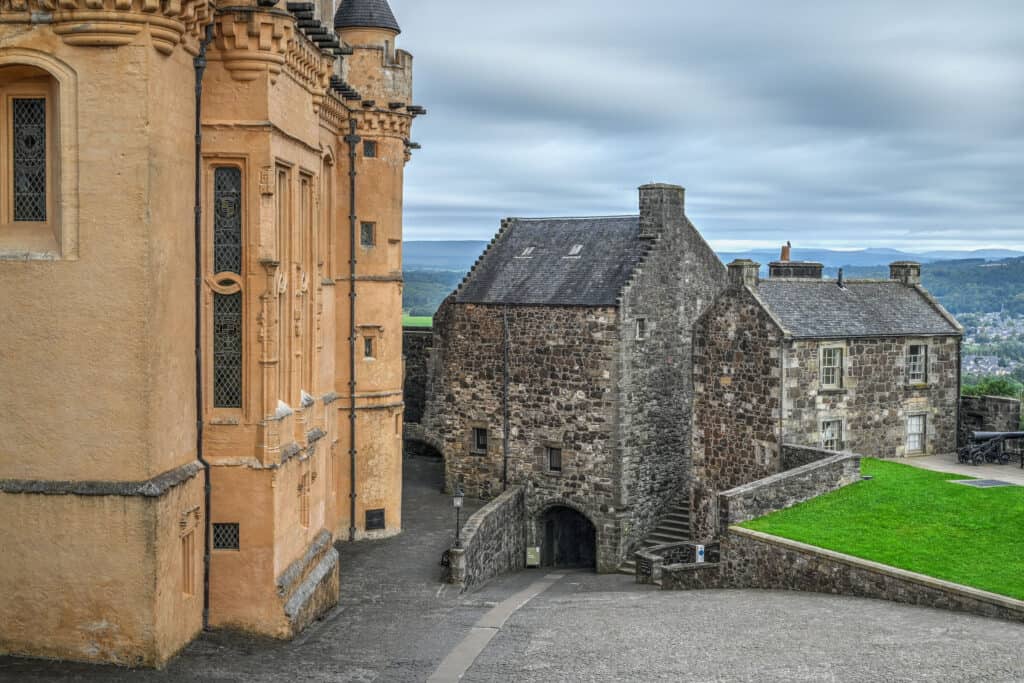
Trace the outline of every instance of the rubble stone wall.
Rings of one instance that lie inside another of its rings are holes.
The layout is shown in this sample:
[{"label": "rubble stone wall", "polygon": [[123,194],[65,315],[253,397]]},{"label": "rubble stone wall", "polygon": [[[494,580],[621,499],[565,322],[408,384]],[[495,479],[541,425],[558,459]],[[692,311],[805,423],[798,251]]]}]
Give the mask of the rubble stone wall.
[{"label": "rubble stone wall", "polygon": [[524,568],[526,551],[525,533],[526,523],[525,492],[522,487],[514,487],[503,493],[473,515],[462,529],[461,548],[453,548],[450,553],[449,583],[460,585],[466,588],[483,583],[499,575]]}]

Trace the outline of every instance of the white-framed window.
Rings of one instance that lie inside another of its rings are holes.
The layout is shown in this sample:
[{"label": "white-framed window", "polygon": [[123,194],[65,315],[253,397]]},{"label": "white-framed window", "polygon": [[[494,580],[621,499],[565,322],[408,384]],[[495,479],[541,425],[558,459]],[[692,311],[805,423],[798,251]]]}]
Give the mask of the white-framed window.
[{"label": "white-framed window", "polygon": [[927,345],[921,344],[913,344],[908,347],[907,364],[907,373],[908,381],[912,384],[923,384],[927,382],[928,349]]},{"label": "white-framed window", "polygon": [[476,454],[486,454],[488,449],[488,429],[481,427],[474,427],[472,430],[472,452]]},{"label": "white-framed window", "polygon": [[637,318],[635,322],[635,336],[636,340],[646,340],[648,337],[647,318]]},{"label": "white-framed window", "polygon": [[925,452],[927,422],[927,418],[925,414],[908,415],[907,422],[907,439],[906,443],[907,453],[920,453]]},{"label": "white-framed window", "polygon": [[545,448],[547,467],[550,472],[561,472],[563,467],[562,454],[562,449],[557,447],[549,447],[551,446]]},{"label": "white-framed window", "polygon": [[832,451],[840,451],[843,447],[843,421],[839,419],[824,420],[821,425],[821,448]]},{"label": "white-framed window", "polygon": [[843,385],[843,361],[844,349],[840,347],[826,347],[821,350],[821,385],[825,388],[841,388]]}]

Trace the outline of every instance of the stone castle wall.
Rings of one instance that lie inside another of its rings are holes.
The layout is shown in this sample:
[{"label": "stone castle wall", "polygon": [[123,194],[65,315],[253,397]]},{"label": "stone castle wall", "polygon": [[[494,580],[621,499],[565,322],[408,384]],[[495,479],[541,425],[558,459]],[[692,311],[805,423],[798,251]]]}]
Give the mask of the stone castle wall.
[{"label": "stone castle wall", "polygon": [[[724,286],[726,270],[715,254],[681,212],[652,241],[652,248],[623,292],[619,356],[621,401],[619,419],[624,502],[631,514],[622,543],[629,548],[653,530],[669,505],[688,504],[688,489],[693,476],[691,449],[691,416],[693,404],[692,341],[693,323]],[[647,339],[637,339],[636,319],[644,318]]]},{"label": "stone castle wall", "polygon": [[[925,414],[927,418],[927,454],[955,452],[957,439],[958,361],[958,338],[950,337],[919,340],[899,337],[839,341],[845,350],[843,387],[839,389],[821,389],[819,378],[820,349],[823,344],[834,345],[832,341],[802,340],[787,345],[785,375],[785,440],[798,445],[817,446],[821,444],[821,424],[823,420],[840,419],[844,422],[842,448],[872,457],[903,457],[907,455],[906,442],[907,418],[913,414]],[[908,345],[913,343],[928,343],[928,380],[926,385],[910,385],[905,377]]]},{"label": "stone castle wall", "polygon": [[698,321],[694,329],[694,363],[693,452],[695,479],[692,495],[691,523],[694,540],[709,541],[715,536],[716,496],[718,492],[734,488],[776,473],[780,470],[780,433],[781,358],[779,352],[782,333],[748,289],[735,287],[726,291]]},{"label": "stone castle wall", "polygon": [[960,444],[966,443],[972,431],[993,431],[998,432],[1021,431],[1021,401],[1012,398],[993,396],[962,396],[960,418],[961,422],[960,435]]},{"label": "stone castle wall", "polygon": [[403,328],[403,346],[402,351],[405,363],[404,386],[404,422],[417,424],[421,422],[426,395],[429,355],[433,339],[433,331],[429,328],[407,328]]},{"label": "stone castle wall", "polygon": [[461,548],[451,548],[448,582],[467,588],[478,585],[501,574],[525,568],[526,542],[526,520],[525,491],[523,487],[518,486],[508,490],[479,510],[468,520],[462,531]]},{"label": "stone castle wall", "polygon": [[[434,351],[431,358],[431,389],[424,417],[424,430],[436,438],[444,453],[447,487],[461,486],[467,496],[489,500],[503,491],[503,415],[502,410],[504,317],[507,311],[510,342],[508,482],[512,485],[528,484],[529,545],[540,545],[539,531],[534,523],[551,504],[569,504],[585,514],[598,530],[599,567],[614,567],[620,550],[618,510],[621,496],[614,483],[619,477],[614,427],[618,403],[614,360],[619,339],[618,315],[614,308],[454,304],[450,300],[442,304],[435,319]],[[562,448],[562,472],[548,471],[545,447]],[[488,430],[487,453],[475,453],[471,443],[474,428]]]}]

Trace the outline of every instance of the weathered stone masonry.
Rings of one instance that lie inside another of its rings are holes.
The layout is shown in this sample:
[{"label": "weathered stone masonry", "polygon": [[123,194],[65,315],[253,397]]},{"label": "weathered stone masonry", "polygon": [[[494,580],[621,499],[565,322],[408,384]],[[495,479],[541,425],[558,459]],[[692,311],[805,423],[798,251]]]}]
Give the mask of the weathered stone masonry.
[{"label": "weathered stone masonry", "polygon": [[404,386],[404,423],[421,423],[425,400],[429,356],[433,335],[431,328],[407,328],[403,328],[403,356],[405,365]]}]

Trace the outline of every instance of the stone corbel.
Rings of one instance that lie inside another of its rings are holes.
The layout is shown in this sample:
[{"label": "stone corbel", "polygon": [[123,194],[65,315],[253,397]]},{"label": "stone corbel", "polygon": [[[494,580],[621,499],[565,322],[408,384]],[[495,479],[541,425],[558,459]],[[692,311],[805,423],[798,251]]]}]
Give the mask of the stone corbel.
[{"label": "stone corbel", "polygon": [[267,73],[271,83],[275,83],[285,64],[290,44],[294,37],[294,18],[286,12],[272,9],[266,10],[254,8],[233,8],[217,16],[215,23],[215,39],[216,51],[211,55],[211,59],[220,60],[235,80],[242,81],[254,80]]},{"label": "stone corbel", "polygon": [[[161,54],[170,54],[188,33],[190,39],[188,47],[190,52],[195,52],[194,37],[198,35],[210,16],[209,0],[57,0],[27,0],[30,9],[53,13],[53,30],[68,44],[78,46],[117,47],[131,43],[147,27],[154,46]],[[27,4],[22,0],[8,0],[14,4]]]}]

